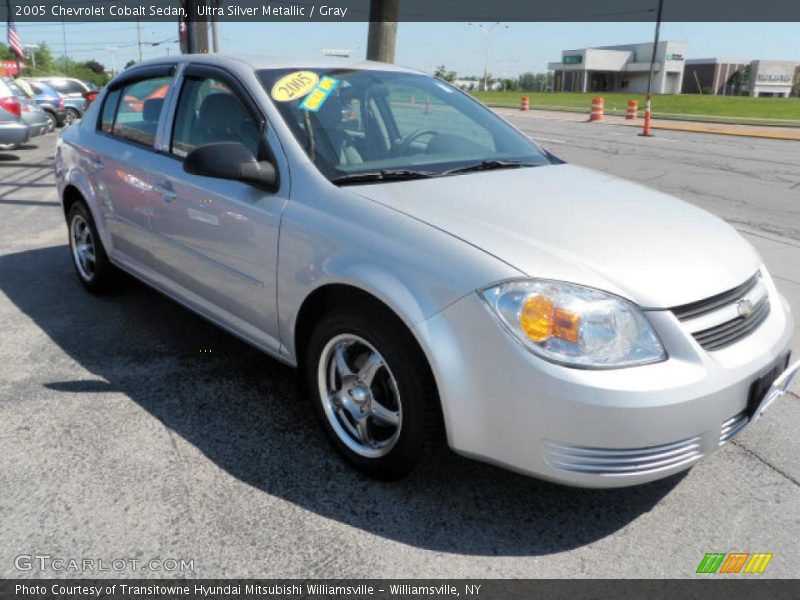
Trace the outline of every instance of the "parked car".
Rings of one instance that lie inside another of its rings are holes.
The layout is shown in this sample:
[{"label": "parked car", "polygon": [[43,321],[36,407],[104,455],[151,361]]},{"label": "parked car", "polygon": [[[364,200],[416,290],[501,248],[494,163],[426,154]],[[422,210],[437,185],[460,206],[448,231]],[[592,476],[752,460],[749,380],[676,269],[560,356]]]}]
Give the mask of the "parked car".
[{"label": "parked car", "polygon": [[6,83],[15,95],[16,94],[21,104],[21,115],[23,122],[28,125],[30,138],[48,133],[50,123],[44,110],[35,103],[32,96],[30,96],[13,79],[5,79]]},{"label": "parked car", "polygon": [[[130,67],[107,86],[79,125],[62,132],[55,151],[56,179],[67,223],[70,253],[79,281],[93,294],[113,286],[115,269],[126,271],[284,363],[300,368],[310,408],[291,407],[301,421],[316,413],[336,449],[354,466],[373,476],[390,480],[409,472],[441,434],[455,451],[535,476],[572,485],[608,487],[642,483],[685,470],[754,423],[800,368],[788,360],[794,319],[757,252],[730,225],[700,209],[657,191],[562,162],[476,100],[445,82],[405,68],[368,62],[349,64],[326,58],[309,63],[187,54]],[[169,86],[163,98],[126,102],[162,85]],[[425,105],[407,103],[409,95],[428,98]]]},{"label": "parked car", "polygon": [[49,123],[49,130],[52,131],[57,127],[61,127],[65,124],[66,114],[63,99],[59,93],[45,83],[18,79],[16,83],[33,97],[34,102],[38,105],[46,112]]},{"label": "parked car", "polygon": [[0,146],[7,148],[15,148],[28,141],[30,135],[29,128],[22,120],[22,104],[17,96],[11,89],[3,78],[0,78]]},{"label": "parked car", "polygon": [[57,91],[62,96],[66,110],[65,123],[68,125],[79,119],[83,116],[86,99],[82,94],[95,90],[95,86],[81,80],[75,78],[61,77],[41,77],[34,80],[45,83]]}]

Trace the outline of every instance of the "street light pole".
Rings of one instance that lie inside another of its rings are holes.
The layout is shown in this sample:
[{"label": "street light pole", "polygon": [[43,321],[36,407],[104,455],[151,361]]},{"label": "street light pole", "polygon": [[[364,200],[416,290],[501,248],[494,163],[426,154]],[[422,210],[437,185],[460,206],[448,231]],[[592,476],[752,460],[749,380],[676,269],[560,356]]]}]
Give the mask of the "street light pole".
[{"label": "street light pole", "polygon": [[[502,25],[498,22],[488,27],[483,24],[478,24],[478,27],[484,35],[485,39],[484,73],[483,81],[484,83],[484,91],[488,91],[488,73],[490,53],[490,46],[492,39],[499,28],[503,28],[507,29],[508,25]],[[473,23],[469,23],[469,25],[473,25]]]},{"label": "street light pole", "polygon": [[115,57],[115,52],[118,48],[117,47],[112,45],[112,46],[107,47],[107,50],[110,51],[112,63],[112,77],[115,77],[117,73],[116,74]]},{"label": "street light pole", "polygon": [[663,4],[664,0],[659,0],[656,22],[655,35],[652,53],[649,73],[646,99],[644,125],[642,135],[645,136],[651,136],[650,130],[651,126],[651,109],[652,87],[654,69],[657,52],[657,48],[659,43],[660,27],[662,15]]}]

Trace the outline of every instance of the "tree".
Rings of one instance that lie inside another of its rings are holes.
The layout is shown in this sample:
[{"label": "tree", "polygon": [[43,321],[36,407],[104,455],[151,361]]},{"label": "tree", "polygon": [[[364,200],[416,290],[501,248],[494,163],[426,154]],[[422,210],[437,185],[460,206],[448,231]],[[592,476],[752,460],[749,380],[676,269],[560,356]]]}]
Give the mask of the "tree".
[{"label": "tree", "polygon": [[93,72],[99,74],[105,74],[105,66],[96,60],[90,60],[85,62],[83,66],[84,66]]},{"label": "tree", "polygon": [[449,82],[452,82],[456,79],[457,75],[455,71],[448,71],[445,65],[441,65],[436,68],[434,72],[434,76]]},{"label": "tree", "polygon": [[0,60],[12,60],[16,58],[16,55],[4,44],[0,43]]},{"label": "tree", "polygon": [[536,75],[531,72],[525,72],[520,75],[518,81],[518,85],[520,90],[525,91],[534,91],[536,88]]}]

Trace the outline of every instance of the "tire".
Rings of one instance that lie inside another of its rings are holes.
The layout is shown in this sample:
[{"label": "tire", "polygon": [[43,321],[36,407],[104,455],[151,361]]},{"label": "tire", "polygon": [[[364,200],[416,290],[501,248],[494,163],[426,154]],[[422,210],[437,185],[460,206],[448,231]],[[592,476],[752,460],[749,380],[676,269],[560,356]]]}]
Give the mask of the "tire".
[{"label": "tire", "polygon": [[45,111],[47,122],[47,126],[46,133],[50,133],[54,131],[56,127],[57,123],[56,116],[52,113]]},{"label": "tire", "polygon": [[67,108],[65,113],[64,124],[65,127],[70,125],[81,118],[80,114],[76,110],[71,108]]},{"label": "tire", "polygon": [[305,389],[324,428],[335,448],[358,470],[374,478],[389,481],[401,478],[410,472],[439,437],[440,423],[438,396],[429,365],[412,336],[400,320],[386,310],[366,304],[354,304],[344,310],[325,315],[311,334],[303,364]]},{"label": "tire", "polygon": [[70,250],[73,266],[80,282],[88,291],[94,294],[105,293],[112,290],[117,281],[117,272],[109,260],[97,231],[95,223],[87,206],[83,201],[77,201],[71,207],[68,213],[67,222]]}]

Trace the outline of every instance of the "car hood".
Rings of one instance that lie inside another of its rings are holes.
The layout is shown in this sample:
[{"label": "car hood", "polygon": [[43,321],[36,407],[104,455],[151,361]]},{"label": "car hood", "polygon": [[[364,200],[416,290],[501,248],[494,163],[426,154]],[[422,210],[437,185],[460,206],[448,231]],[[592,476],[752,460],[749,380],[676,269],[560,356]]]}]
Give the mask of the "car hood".
[{"label": "car hood", "polygon": [[495,256],[528,276],[570,281],[620,294],[647,308],[667,308],[703,299],[739,285],[757,270],[762,262],[754,249],[727,223],[703,210],[665,194],[601,173],[568,164],[542,167],[500,170],[404,182],[354,186],[349,190],[436,227]]}]

